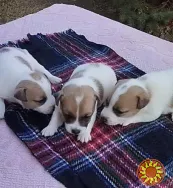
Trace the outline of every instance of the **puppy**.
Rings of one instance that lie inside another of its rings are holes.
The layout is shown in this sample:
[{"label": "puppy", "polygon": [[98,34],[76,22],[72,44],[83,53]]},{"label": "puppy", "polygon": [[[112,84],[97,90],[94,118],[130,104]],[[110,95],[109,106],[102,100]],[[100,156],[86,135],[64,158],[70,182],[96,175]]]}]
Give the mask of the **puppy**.
[{"label": "puppy", "polygon": [[35,110],[42,113],[46,114],[51,113],[54,107],[55,103],[55,99],[52,94],[51,87],[51,83],[57,83],[61,82],[61,79],[52,75],[42,66],[29,54],[27,50],[23,50],[18,48],[9,47],[5,47],[0,49],[0,89],[1,87],[0,94],[0,119],[4,118],[5,109],[4,100],[11,102],[16,102],[20,104],[25,108]]},{"label": "puppy", "polygon": [[[122,124],[124,127],[132,123],[145,122],[149,122],[157,119],[163,114],[173,113],[173,69],[157,72],[153,72],[145,75],[137,79],[122,80],[118,82],[116,86],[115,91],[110,100],[108,105],[105,107],[101,113],[103,119],[106,124],[111,125]],[[173,114],[172,119],[173,121]]]},{"label": "puppy", "polygon": [[116,76],[114,72],[110,67],[103,64],[98,64],[95,63],[91,64],[87,64],[79,66],[75,69],[71,76],[69,80],[63,87],[58,96],[57,101],[57,105],[54,112],[51,120],[49,124],[46,128],[41,131],[44,136],[51,136],[56,132],[58,127],[65,123],[65,127],[68,132],[74,134],[78,136],[78,140],[82,142],[87,142],[91,140],[91,131],[95,121],[97,112],[97,108],[103,104],[107,98],[111,95],[114,90],[115,85],[117,81]]}]

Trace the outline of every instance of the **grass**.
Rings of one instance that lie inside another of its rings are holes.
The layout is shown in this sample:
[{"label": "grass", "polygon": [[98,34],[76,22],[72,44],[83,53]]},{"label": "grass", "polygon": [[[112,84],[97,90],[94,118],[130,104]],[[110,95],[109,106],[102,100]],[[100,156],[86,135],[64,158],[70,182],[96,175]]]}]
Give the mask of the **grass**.
[{"label": "grass", "polygon": [[166,40],[173,41],[173,0],[131,0],[0,0],[0,24],[6,23],[10,21],[24,16],[28,14],[34,13],[56,3],[74,4],[102,15],[121,22],[130,26],[151,34],[157,36]]}]

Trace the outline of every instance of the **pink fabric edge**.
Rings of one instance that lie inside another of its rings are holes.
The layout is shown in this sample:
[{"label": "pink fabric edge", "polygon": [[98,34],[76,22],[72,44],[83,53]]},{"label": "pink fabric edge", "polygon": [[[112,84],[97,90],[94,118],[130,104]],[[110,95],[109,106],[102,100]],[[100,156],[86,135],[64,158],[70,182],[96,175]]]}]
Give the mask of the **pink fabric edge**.
[{"label": "pink fabric edge", "polygon": [[[105,44],[113,49],[120,55],[139,68],[147,72],[164,69],[172,67],[173,59],[173,44],[142,32],[124,25],[120,23],[101,16],[81,8],[70,5],[57,4],[43,10],[35,14],[29,15],[19,19],[3,25],[0,25],[0,43],[5,43],[8,41],[14,41],[18,39],[25,38],[28,33],[34,34],[39,33],[50,33],[63,31],[71,28],[79,34],[85,35],[86,38],[97,43]],[[63,186],[57,181],[49,175],[30,153],[20,140],[15,136],[5,123],[4,121],[0,121],[1,130],[0,135],[1,140],[0,143],[0,176],[1,188],[39,188],[62,188]]]}]

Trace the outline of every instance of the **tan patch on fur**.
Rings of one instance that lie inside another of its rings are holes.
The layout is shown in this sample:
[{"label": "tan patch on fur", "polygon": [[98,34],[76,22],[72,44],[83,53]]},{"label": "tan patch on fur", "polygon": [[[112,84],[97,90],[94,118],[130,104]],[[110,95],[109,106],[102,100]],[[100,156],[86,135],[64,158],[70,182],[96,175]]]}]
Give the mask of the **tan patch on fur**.
[{"label": "tan patch on fur", "polygon": [[20,62],[24,64],[31,70],[32,70],[32,68],[27,60],[26,61],[23,57],[19,56],[15,56],[15,58],[19,60]]},{"label": "tan patch on fur", "polygon": [[[62,112],[66,120],[69,121],[68,117],[70,117],[67,115],[73,116],[73,121],[71,121],[71,123],[74,122],[77,116],[77,112],[79,107],[79,117],[81,117],[90,114],[92,115],[93,112],[96,99],[94,91],[90,86],[83,86],[79,87],[75,85],[70,85],[65,87],[64,87],[61,93],[62,93],[60,97],[60,101]],[[78,102],[76,99],[82,99],[81,100],[81,101],[79,100],[79,105]]]},{"label": "tan patch on fur", "polygon": [[94,93],[93,87],[92,89],[90,86],[83,86],[81,87],[83,98],[80,103],[79,112],[79,116],[81,117],[86,115],[87,114],[92,114],[94,110],[94,106],[96,101],[95,91]]},{"label": "tan patch on fur", "polygon": [[70,79],[73,79],[82,77],[84,72],[86,71],[84,70],[82,70],[77,72],[73,75],[72,75]]},{"label": "tan patch on fur", "polygon": [[102,101],[104,96],[104,90],[103,86],[99,80],[94,78],[92,78],[92,79],[96,85],[98,89],[99,93],[99,96],[98,97],[100,101]]},{"label": "tan patch on fur", "polygon": [[32,81],[27,80],[23,80],[25,81],[22,81],[17,85],[16,90],[15,96],[17,99],[22,101],[24,106],[29,109],[33,109],[43,105],[38,102],[39,101],[43,99],[46,98],[46,94],[45,93],[40,86],[36,83]]},{"label": "tan patch on fur", "polygon": [[4,47],[0,49],[0,53],[10,52],[9,51],[11,50],[7,47]]},{"label": "tan patch on fur", "polygon": [[80,95],[81,94],[77,92],[79,91],[77,90],[75,85],[69,85],[71,86],[64,87],[62,90],[62,95],[60,97],[60,102],[62,111],[64,115],[66,114],[70,114],[74,116],[75,118],[77,114],[77,106],[76,99],[75,97]]},{"label": "tan patch on fur", "polygon": [[[72,79],[83,77],[84,73],[86,70],[82,70],[80,71],[79,71],[74,74],[69,78]],[[90,68],[92,68],[92,65],[94,67],[98,67],[101,65],[98,63],[93,63],[89,64],[91,66],[86,68],[88,69],[87,70]]]},{"label": "tan patch on fur", "polygon": [[41,74],[37,72],[32,73],[30,74],[33,79],[39,81],[37,80],[41,80]]},{"label": "tan patch on fur", "polygon": [[121,112],[125,112],[121,114],[119,114],[119,116],[124,117],[129,117],[134,115],[139,112],[139,110],[145,107],[148,103],[150,99],[149,93],[148,95],[145,90],[142,88],[138,86],[131,86],[127,91],[127,92],[121,95],[120,95],[118,100],[113,107],[114,111]]}]

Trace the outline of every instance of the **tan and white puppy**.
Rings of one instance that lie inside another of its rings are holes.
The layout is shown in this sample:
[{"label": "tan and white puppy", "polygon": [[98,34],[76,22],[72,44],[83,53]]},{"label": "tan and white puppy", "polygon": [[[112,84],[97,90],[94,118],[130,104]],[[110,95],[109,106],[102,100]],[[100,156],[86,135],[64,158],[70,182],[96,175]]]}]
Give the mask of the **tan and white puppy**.
[{"label": "tan and white puppy", "polygon": [[[117,83],[115,91],[110,100],[108,105],[105,107],[101,113],[102,118],[103,118],[105,123],[109,125],[114,125],[121,124],[124,126],[128,125],[132,123],[145,122],[149,122],[157,119],[163,114],[173,113],[173,69],[163,71],[153,72],[145,75],[137,79],[122,80]],[[172,119],[173,121],[173,114]]]},{"label": "tan and white puppy", "polygon": [[5,109],[4,100],[11,102],[16,102],[20,104],[25,108],[32,109],[45,114],[51,113],[54,107],[55,103],[55,99],[52,93],[51,87],[51,83],[57,83],[62,82],[60,78],[54,76],[50,73],[42,66],[29,54],[27,50],[23,50],[18,48],[9,47],[5,47],[0,49],[0,103],[0,119],[4,118]]},{"label": "tan and white puppy", "polygon": [[58,127],[65,123],[66,130],[70,133],[77,135],[79,140],[82,142],[88,142],[91,138],[91,131],[95,121],[97,112],[97,108],[104,103],[107,98],[111,95],[114,90],[117,79],[115,74],[111,67],[107,66],[103,64],[97,64],[95,63],[91,64],[87,64],[79,66],[75,69],[69,80],[63,87],[59,94],[57,101],[57,105],[56,107],[49,125],[41,131],[44,136],[51,136],[56,132]]}]

